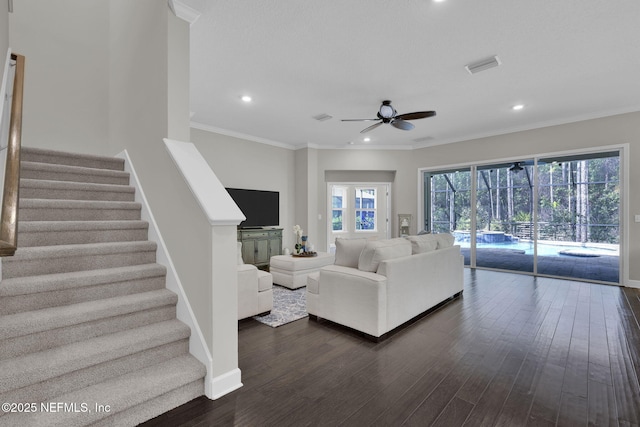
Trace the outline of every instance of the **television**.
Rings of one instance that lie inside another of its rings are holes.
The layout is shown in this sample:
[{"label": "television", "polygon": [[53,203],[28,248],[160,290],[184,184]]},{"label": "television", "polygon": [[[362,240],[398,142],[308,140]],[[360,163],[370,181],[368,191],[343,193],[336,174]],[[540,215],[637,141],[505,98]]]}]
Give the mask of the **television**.
[{"label": "television", "polygon": [[230,188],[226,188],[227,191],[238,206],[246,218],[246,220],[240,223],[238,228],[259,228],[279,225],[279,192],[275,191],[270,191]]}]

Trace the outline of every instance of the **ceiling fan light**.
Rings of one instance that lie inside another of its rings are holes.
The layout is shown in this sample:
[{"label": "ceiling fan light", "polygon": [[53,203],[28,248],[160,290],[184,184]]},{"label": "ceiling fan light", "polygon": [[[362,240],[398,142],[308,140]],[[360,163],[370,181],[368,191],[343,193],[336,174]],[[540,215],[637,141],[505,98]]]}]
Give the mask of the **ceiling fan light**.
[{"label": "ceiling fan light", "polygon": [[394,116],[395,111],[393,107],[389,104],[382,104],[379,111],[380,116],[386,119],[391,118]]}]

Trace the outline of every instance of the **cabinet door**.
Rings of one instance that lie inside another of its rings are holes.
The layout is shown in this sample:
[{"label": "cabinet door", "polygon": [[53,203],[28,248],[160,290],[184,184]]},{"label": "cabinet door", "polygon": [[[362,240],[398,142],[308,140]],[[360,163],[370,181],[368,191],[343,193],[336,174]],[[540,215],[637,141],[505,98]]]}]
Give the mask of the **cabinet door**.
[{"label": "cabinet door", "polygon": [[244,240],[242,243],[242,257],[245,264],[255,264],[255,240]]},{"label": "cabinet door", "polygon": [[269,262],[269,241],[266,239],[255,240],[254,264],[260,264]]},{"label": "cabinet door", "polygon": [[269,242],[269,246],[270,256],[281,255],[282,253],[282,241],[281,237],[276,235],[272,235],[270,238]]}]

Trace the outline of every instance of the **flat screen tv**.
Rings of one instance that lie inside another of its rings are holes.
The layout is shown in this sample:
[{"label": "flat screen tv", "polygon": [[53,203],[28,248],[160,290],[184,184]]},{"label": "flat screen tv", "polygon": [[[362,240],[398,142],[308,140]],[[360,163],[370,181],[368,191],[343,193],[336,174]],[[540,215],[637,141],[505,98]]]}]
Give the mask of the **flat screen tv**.
[{"label": "flat screen tv", "polygon": [[238,228],[256,228],[274,226],[279,226],[279,192],[275,191],[270,191],[230,188],[225,188],[247,219],[239,224]]}]

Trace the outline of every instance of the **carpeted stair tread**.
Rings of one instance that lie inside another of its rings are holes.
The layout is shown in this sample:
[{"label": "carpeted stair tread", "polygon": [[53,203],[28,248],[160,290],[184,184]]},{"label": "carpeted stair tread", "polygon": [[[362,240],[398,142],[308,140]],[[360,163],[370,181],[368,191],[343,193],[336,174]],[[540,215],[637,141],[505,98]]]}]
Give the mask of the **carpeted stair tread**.
[{"label": "carpeted stair tread", "polygon": [[[195,392],[187,393],[168,408],[162,407],[158,411],[153,404],[154,400],[173,393],[172,390],[188,389],[188,385],[196,382],[201,383],[206,373],[204,366],[191,355],[183,355],[158,364],[87,387],[55,397],[49,402],[69,402],[88,403],[89,411],[82,413],[61,411],[53,413],[40,411],[28,414],[10,414],[0,419],[0,423],[4,422],[33,427],[68,427],[88,425],[136,425],[201,395],[198,391],[202,386],[198,384]],[[96,411],[95,404],[109,405],[109,411]],[[104,424],[99,423],[103,420]]]},{"label": "carpeted stair tread", "polygon": [[155,242],[147,241],[133,241],[131,242],[112,242],[87,244],[30,247],[18,249],[13,257],[7,257],[3,262],[3,277],[8,278],[61,273],[86,270],[91,270],[143,264],[155,262],[155,253],[157,246]]},{"label": "carpeted stair tread", "polygon": [[101,319],[118,316],[168,305],[175,305],[177,301],[177,295],[166,289],[159,290],[92,301],[64,306],[55,307],[23,313],[8,315],[0,317],[0,340],[17,337],[94,321]]},{"label": "carpeted stair tread", "polygon": [[25,161],[57,164],[95,168],[117,170],[124,171],[124,159],[117,158],[113,157],[74,153],[52,150],[36,148],[22,147],[21,152],[21,159]]},{"label": "carpeted stair tread", "polygon": [[33,179],[52,180],[70,182],[97,183],[120,185],[129,185],[130,174],[128,172],[117,170],[90,168],[76,166],[62,165],[47,163],[21,161],[21,178],[26,179]]},{"label": "carpeted stair tread", "polygon": [[81,244],[19,248],[13,257],[4,259],[5,264],[27,260],[50,258],[60,258],[73,257],[81,255],[100,255],[129,252],[141,251],[156,250],[157,246],[155,242],[147,241],[140,241],[136,242],[110,242],[86,244]]},{"label": "carpeted stair tread", "polygon": [[135,191],[133,187],[126,185],[103,184],[97,183],[87,183],[63,181],[32,179],[24,178],[20,180],[20,196],[21,200],[26,198],[39,199],[93,200],[114,201],[134,201]]},{"label": "carpeted stair tread", "polygon": [[177,320],[171,320],[98,337],[30,354],[3,360],[0,360],[0,395],[6,392],[24,387],[124,357],[138,353],[176,341],[188,339],[190,332],[189,327]]},{"label": "carpeted stair tread", "polygon": [[18,226],[21,247],[45,246],[73,244],[143,240],[147,240],[148,230],[149,225],[147,221],[139,220],[123,220],[119,221],[19,221]]},{"label": "carpeted stair tread", "polygon": [[120,282],[158,276],[163,278],[166,274],[166,267],[159,264],[143,264],[124,267],[82,271],[44,275],[20,277],[4,279],[0,282],[0,298],[5,297],[61,290],[95,286],[107,283]]},{"label": "carpeted stair tread", "polygon": [[20,221],[54,221],[77,220],[99,221],[100,220],[135,220],[140,219],[141,211],[141,204],[137,202],[107,201],[90,201],[68,200],[42,199],[22,199],[19,204],[19,215]]}]

